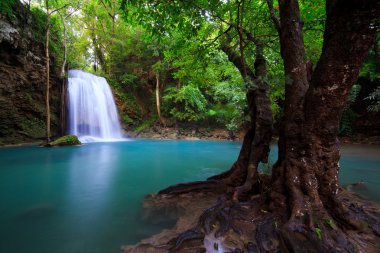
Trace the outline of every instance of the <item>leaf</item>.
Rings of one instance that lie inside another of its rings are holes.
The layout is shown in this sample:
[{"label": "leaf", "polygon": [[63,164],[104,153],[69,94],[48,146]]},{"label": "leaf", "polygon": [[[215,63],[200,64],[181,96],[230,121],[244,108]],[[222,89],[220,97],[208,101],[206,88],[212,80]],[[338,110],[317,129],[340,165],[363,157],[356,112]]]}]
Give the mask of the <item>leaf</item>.
[{"label": "leaf", "polygon": [[315,227],[315,233],[318,239],[321,240],[322,240],[322,233],[321,229],[317,227],[316,229]]},{"label": "leaf", "polygon": [[330,219],[325,222],[333,229],[335,229],[335,225],[332,219]]}]

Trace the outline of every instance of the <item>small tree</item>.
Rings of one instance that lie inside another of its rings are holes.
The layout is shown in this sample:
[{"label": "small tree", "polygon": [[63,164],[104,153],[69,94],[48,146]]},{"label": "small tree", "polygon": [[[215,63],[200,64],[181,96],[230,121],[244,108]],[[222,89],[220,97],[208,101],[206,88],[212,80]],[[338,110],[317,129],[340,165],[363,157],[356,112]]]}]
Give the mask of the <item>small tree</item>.
[{"label": "small tree", "polygon": [[66,63],[67,58],[66,39],[66,28],[65,19],[72,15],[74,11],[70,12],[70,14],[64,17],[61,10],[67,9],[71,4],[70,0],[66,1],[67,0],[58,1],[44,0],[44,6],[46,13],[46,20],[45,43],[45,53],[46,83],[45,101],[46,109],[46,141],[50,143],[51,135],[51,123],[50,100],[50,53],[49,48],[51,25],[51,18],[53,14],[57,12],[60,16],[63,23],[64,29],[64,59],[61,74],[61,79],[64,75],[64,70]]}]

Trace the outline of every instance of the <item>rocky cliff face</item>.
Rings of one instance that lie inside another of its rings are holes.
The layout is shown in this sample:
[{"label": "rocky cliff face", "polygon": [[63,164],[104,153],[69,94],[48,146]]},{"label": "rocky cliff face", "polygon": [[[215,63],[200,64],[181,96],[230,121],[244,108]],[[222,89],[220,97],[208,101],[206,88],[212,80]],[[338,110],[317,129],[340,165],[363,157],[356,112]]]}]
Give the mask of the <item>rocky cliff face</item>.
[{"label": "rocky cliff face", "polygon": [[[33,32],[30,28],[29,22],[22,21],[18,18],[13,18],[11,22],[6,16],[0,14],[0,144],[6,144],[38,141],[44,138],[46,129],[45,124],[45,91],[46,87],[45,80],[45,68],[44,45],[33,38]],[[60,91],[62,82],[52,70],[51,72],[51,100],[52,134],[55,135],[59,132],[60,96]],[[52,65],[50,69],[55,69]]]}]

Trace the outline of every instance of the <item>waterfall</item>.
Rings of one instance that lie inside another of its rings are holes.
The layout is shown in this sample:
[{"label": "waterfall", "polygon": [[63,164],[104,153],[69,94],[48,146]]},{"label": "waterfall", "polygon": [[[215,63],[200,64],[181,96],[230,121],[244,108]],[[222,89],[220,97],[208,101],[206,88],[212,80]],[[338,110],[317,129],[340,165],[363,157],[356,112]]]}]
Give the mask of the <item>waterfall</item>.
[{"label": "waterfall", "polygon": [[78,136],[81,142],[112,141],[117,141],[122,140],[122,133],[117,111],[111,90],[105,78],[101,77],[79,70],[69,70],[68,87],[68,121],[69,133]]}]

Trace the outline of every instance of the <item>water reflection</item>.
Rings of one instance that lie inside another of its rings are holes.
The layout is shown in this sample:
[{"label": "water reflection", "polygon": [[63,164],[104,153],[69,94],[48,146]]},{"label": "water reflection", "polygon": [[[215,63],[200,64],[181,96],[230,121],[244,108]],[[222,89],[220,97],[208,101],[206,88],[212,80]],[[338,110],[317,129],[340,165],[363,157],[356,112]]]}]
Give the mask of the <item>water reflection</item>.
[{"label": "water reflection", "polygon": [[104,234],[108,221],[108,215],[112,199],[113,189],[112,185],[118,164],[119,151],[110,145],[105,143],[94,146],[89,146],[75,153],[70,159],[68,165],[68,183],[66,195],[67,209],[69,211],[68,220],[71,224],[69,232],[74,232],[79,236],[82,243],[76,246],[82,250],[95,240],[104,240]]},{"label": "water reflection", "polygon": [[339,176],[341,185],[345,187],[349,185],[352,185],[351,189],[356,192],[370,199],[380,202],[380,150],[379,146],[373,145],[342,145],[342,153],[340,162],[341,168]]}]

